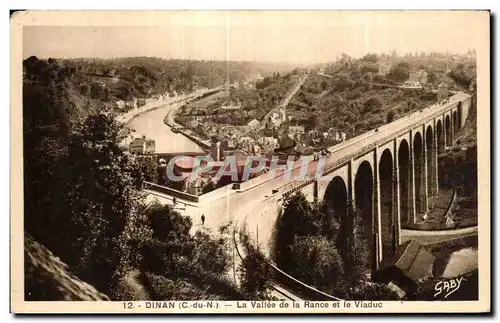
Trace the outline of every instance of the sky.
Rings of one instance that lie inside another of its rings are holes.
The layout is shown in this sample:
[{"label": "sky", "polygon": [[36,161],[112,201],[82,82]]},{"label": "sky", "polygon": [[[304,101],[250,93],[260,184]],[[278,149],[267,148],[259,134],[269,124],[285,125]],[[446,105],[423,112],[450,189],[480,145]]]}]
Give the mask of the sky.
[{"label": "sky", "polygon": [[304,63],[322,63],[332,61],[343,52],[358,57],[370,52],[377,53],[395,51],[399,54],[410,52],[448,51],[454,53],[462,53],[478,47],[478,42],[490,37],[485,34],[488,16],[479,12],[449,11],[406,12],[400,11],[385,12],[293,11],[203,11],[151,12],[100,12],[84,15],[80,12],[61,12],[36,19],[32,25],[25,26],[23,30],[23,57],[57,58],[93,57],[104,58],[138,56],[216,60],[241,60],[265,62]]}]

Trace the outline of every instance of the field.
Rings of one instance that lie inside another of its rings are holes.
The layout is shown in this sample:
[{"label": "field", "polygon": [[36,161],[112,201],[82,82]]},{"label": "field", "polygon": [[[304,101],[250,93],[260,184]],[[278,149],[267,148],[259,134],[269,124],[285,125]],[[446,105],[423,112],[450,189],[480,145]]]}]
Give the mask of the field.
[{"label": "field", "polygon": [[221,91],[216,93],[199,99],[191,102],[181,109],[181,114],[190,113],[194,109],[206,109],[208,112],[218,107],[223,104],[226,99],[226,91]]}]

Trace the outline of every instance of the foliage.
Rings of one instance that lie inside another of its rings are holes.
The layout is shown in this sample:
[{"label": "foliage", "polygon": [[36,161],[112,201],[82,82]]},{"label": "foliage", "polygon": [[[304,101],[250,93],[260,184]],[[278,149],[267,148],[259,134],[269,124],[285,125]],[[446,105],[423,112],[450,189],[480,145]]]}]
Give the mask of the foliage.
[{"label": "foliage", "polygon": [[208,229],[198,230],[194,235],[190,233],[192,226],[191,219],[180,214],[168,206],[157,204],[151,204],[146,211],[153,232],[152,239],[147,240],[140,251],[143,260],[140,267],[142,272],[147,272],[164,277],[171,280],[182,280],[208,293],[218,295],[226,299],[241,299],[242,295],[230,281],[225,276],[231,265],[231,260],[227,250],[229,225],[221,226],[218,235],[212,235]]},{"label": "foliage", "polygon": [[283,213],[279,219],[276,240],[276,258],[278,267],[298,279],[332,295],[348,299],[365,300],[392,300],[397,299],[396,295],[385,287],[381,285],[368,283],[366,273],[371,269],[369,237],[365,237],[363,220],[360,212],[350,207],[344,217],[337,219],[333,216],[327,204],[322,205],[312,204],[307,201],[302,193],[299,192],[285,200]]},{"label": "foliage", "polygon": [[178,279],[170,279],[163,276],[147,272],[143,276],[144,285],[151,291],[152,300],[174,300],[178,301],[187,300],[222,300],[220,296],[208,293],[188,282]]},{"label": "foliage", "polygon": [[468,75],[469,74],[465,71],[463,66],[457,66],[457,67],[448,73],[448,76],[459,85],[467,89],[468,89],[470,85],[473,78],[472,76]]},{"label": "foliage", "polygon": [[369,283],[359,284],[358,286],[354,287],[349,297],[352,300],[364,300],[368,301],[372,300],[383,301],[390,301],[399,300],[398,296],[395,292],[391,290],[385,285],[381,284]]},{"label": "foliage", "polygon": [[456,189],[460,195],[470,196],[477,195],[477,147],[473,146],[464,151],[460,150],[456,151],[452,150],[442,155],[440,155],[438,160],[440,173],[439,179],[441,187],[448,187]]},{"label": "foliage", "polygon": [[[74,273],[100,290],[116,298],[133,297],[123,284],[128,273],[137,268],[163,276],[167,279],[174,277],[199,288],[204,294],[217,295],[229,299],[240,299],[242,295],[226,275],[231,263],[227,250],[227,227],[216,236],[207,231],[199,231],[191,235],[192,221],[167,207],[155,205],[148,207],[143,204],[143,195],[136,189],[142,180],[155,180],[156,161],[148,158],[138,159],[126,151],[121,145],[124,132],[123,125],[115,121],[115,115],[106,109],[101,102],[82,97],[79,89],[72,83],[82,79],[82,68],[88,72],[93,67],[71,61],[30,59],[24,61],[23,104],[25,216],[24,223],[26,232],[45,245],[66,263]],[[146,68],[133,68],[133,73],[153,78]],[[92,90],[88,87],[88,96]]]},{"label": "foliage", "polygon": [[375,63],[378,61],[377,55],[374,53],[370,53],[368,54],[367,54],[360,59],[363,61],[365,61]]},{"label": "foliage", "polygon": [[115,122],[113,116],[97,105],[93,106],[91,101],[87,101],[87,111],[75,103],[72,88],[67,79],[75,72],[53,60],[43,61],[32,58],[25,61],[26,72],[23,87],[24,153],[25,209],[25,229],[36,239],[45,245],[71,266],[76,274],[107,293],[129,261],[129,248],[123,235],[132,235],[145,230],[142,226],[130,228],[129,222],[141,223],[140,214],[136,214],[139,198],[134,186],[133,174],[136,169],[135,160],[120,147],[121,135],[121,126]]},{"label": "foliage", "polygon": [[391,110],[387,112],[386,121],[386,123],[391,123],[393,120],[394,122],[395,112],[392,110]]},{"label": "foliage", "polygon": [[268,65],[249,62],[201,61],[170,59],[169,60],[149,57],[136,57],[105,59],[58,59],[40,60],[33,56],[24,61],[27,78],[41,77],[45,80],[52,80],[56,77],[64,78],[79,94],[104,102],[113,102],[119,100],[127,101],[135,98],[147,98],[157,94],[169,93],[170,94],[191,91],[197,86],[212,88],[222,85],[228,80],[232,82],[244,81],[256,74],[267,74],[272,66]]},{"label": "foliage", "polygon": [[391,67],[390,72],[389,70],[388,78],[396,82],[402,83],[403,82],[407,80],[408,80],[410,73],[410,68],[409,64],[405,62],[401,62]]},{"label": "foliage", "polygon": [[280,268],[286,271],[291,269],[295,266],[290,260],[290,248],[293,243],[295,236],[300,236],[315,235],[320,233],[322,226],[320,219],[320,214],[319,210],[308,202],[303,194],[299,193],[293,195],[284,202],[282,215],[278,218],[278,229],[276,239],[276,260]]},{"label": "foliage", "polygon": [[376,113],[383,109],[383,104],[380,98],[376,97],[370,97],[370,98],[366,100],[363,104],[363,113]]},{"label": "foliage", "polygon": [[134,177],[135,177],[136,186],[139,190],[142,186],[142,181],[146,181],[154,183],[158,183],[159,179],[159,165],[156,158],[148,156],[138,156],[137,161],[138,166]]},{"label": "foliage", "polygon": [[365,273],[371,269],[371,265],[370,261],[371,257],[371,247],[369,243],[369,237],[366,237],[364,231],[364,225],[361,211],[355,209],[349,205],[346,216],[341,222],[338,236],[336,241],[337,247],[340,250],[343,261],[344,270],[346,274],[344,278],[346,284],[352,288],[356,285],[366,280]]},{"label": "foliage", "polygon": [[299,279],[308,284],[312,285],[321,290],[328,290],[332,288],[332,283],[341,280],[344,274],[342,261],[335,247],[328,239],[323,236],[296,236],[293,243],[290,248],[290,252],[294,257],[295,262],[289,274]]},{"label": "foliage", "polygon": [[245,229],[240,234],[240,241],[244,249],[245,256],[238,268],[240,282],[242,291],[248,299],[256,300],[257,299],[269,299],[268,291],[270,286],[271,272],[271,267],[269,262],[258,246],[251,240]]}]

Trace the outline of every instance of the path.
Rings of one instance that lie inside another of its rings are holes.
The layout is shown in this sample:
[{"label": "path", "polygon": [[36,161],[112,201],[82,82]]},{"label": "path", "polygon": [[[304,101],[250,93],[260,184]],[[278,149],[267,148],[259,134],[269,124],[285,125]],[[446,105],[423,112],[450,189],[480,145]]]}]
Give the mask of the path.
[{"label": "path", "polygon": [[266,114],[264,118],[260,127],[260,129],[264,129],[267,127],[267,123],[271,115],[282,108],[286,108],[289,103],[293,97],[298,91],[304,83],[308,77],[309,76],[309,72],[308,72],[299,80],[293,89],[293,90],[289,92],[287,96],[274,108]]}]

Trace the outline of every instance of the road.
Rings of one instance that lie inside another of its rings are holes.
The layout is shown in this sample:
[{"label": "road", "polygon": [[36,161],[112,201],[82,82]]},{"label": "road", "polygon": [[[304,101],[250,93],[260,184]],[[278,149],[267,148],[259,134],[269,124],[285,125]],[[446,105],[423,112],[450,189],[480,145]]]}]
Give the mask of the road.
[{"label": "road", "polygon": [[282,108],[286,108],[293,97],[304,83],[309,75],[309,71],[299,80],[295,86],[288,94],[283,100],[281,100],[277,107],[274,108],[266,114],[260,127],[260,129],[262,129],[266,128],[269,118],[273,113],[277,112]]}]

